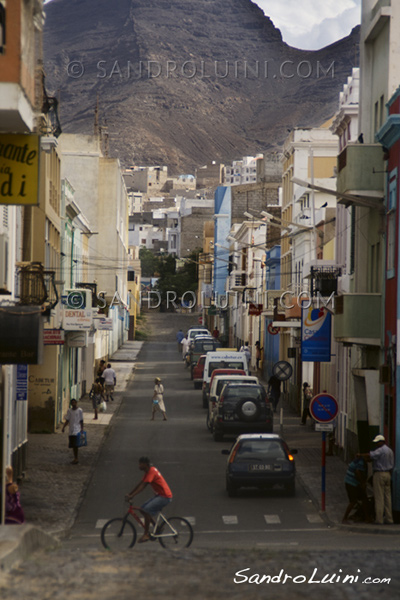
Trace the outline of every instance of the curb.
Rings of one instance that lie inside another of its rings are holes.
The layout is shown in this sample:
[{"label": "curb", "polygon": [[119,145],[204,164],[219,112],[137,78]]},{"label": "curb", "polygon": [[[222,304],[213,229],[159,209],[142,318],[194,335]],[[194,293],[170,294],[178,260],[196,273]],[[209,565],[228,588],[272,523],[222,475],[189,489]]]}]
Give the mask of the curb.
[{"label": "curb", "polygon": [[8,570],[17,563],[27,558],[30,554],[36,550],[45,548],[56,547],[59,543],[53,536],[34,526],[30,525],[5,525],[1,527],[2,533],[0,544],[0,573]]}]

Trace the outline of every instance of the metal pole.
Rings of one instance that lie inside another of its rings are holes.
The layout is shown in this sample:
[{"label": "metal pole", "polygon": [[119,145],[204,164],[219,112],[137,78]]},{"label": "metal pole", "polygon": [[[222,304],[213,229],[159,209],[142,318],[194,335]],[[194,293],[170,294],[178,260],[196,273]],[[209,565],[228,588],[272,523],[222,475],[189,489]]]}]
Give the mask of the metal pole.
[{"label": "metal pole", "polygon": [[322,441],[321,472],[321,511],[325,512],[326,488],[326,434],[325,430],[322,434]]}]

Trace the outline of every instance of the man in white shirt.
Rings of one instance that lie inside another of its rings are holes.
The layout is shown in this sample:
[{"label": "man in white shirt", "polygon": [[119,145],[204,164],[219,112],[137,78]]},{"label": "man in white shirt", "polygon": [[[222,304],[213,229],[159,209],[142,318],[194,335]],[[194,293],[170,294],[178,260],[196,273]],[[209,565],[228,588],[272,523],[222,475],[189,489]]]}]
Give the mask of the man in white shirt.
[{"label": "man in white shirt", "polygon": [[81,408],[78,408],[77,400],[72,398],[71,403],[71,407],[68,409],[65,421],[62,428],[62,432],[64,432],[66,425],[69,424],[69,448],[72,448],[73,452],[74,459],[71,464],[78,464],[78,433],[82,432],[84,427],[83,420],[83,412]]},{"label": "man in white shirt", "polygon": [[185,359],[185,357],[188,351],[189,345],[190,345],[190,341],[187,336],[186,334],[185,337],[181,340],[182,350],[182,357],[184,361]]},{"label": "man in white shirt", "polygon": [[111,368],[111,364],[108,363],[106,368],[103,372],[102,376],[104,379],[105,395],[105,399],[107,403],[110,397],[113,402],[114,400],[113,396],[114,388],[116,384],[116,375],[115,371]]}]

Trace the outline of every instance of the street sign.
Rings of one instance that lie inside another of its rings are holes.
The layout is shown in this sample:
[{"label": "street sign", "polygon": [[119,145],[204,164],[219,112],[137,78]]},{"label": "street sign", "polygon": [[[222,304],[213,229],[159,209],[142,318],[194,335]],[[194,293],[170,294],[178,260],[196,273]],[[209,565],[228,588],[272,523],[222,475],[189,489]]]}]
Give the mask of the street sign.
[{"label": "street sign", "polygon": [[332,432],[334,428],[333,422],[329,422],[331,423],[316,423],[315,426],[315,431],[330,432]]},{"label": "street sign", "polygon": [[338,403],[334,397],[326,393],[322,393],[315,396],[311,401],[309,406],[309,410],[311,415],[317,422],[322,423],[329,423],[333,421],[336,417],[338,413]]},{"label": "street sign", "polygon": [[281,381],[285,381],[290,378],[293,372],[293,370],[292,366],[289,362],[285,361],[277,361],[279,362],[275,363],[272,369],[272,372],[275,377]]},{"label": "street sign", "polygon": [[272,323],[273,322],[270,322],[267,327],[268,333],[270,333],[272,335],[277,335],[279,332],[280,331],[279,328],[273,326]]}]

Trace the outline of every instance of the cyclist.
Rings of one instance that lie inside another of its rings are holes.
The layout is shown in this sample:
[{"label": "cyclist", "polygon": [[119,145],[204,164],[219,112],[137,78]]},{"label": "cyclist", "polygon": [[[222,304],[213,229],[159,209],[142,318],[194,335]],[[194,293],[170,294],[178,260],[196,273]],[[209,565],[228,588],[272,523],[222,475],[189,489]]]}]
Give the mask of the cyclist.
[{"label": "cyclist", "polygon": [[143,512],[145,521],[144,533],[138,543],[146,542],[150,539],[149,530],[150,524],[155,522],[154,517],[168,504],[172,501],[172,493],[168,485],[157,468],[151,465],[149,458],[142,456],[139,460],[139,469],[144,472],[144,476],[131,492],[126,495],[126,498],[130,500],[135,496],[143,491],[149,483],[155,493],[154,497],[148,500],[140,507]]}]

